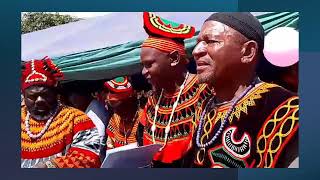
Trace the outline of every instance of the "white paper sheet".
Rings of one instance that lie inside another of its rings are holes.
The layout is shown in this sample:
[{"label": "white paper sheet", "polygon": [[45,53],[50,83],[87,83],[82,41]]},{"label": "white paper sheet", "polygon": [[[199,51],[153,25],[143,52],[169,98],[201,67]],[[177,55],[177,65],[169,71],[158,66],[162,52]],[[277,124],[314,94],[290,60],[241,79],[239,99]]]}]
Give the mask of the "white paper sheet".
[{"label": "white paper sheet", "polygon": [[106,157],[101,167],[102,168],[142,168],[149,167],[153,157],[156,152],[158,152],[162,145],[156,144],[138,147],[136,143],[135,143],[117,148],[110,150],[107,151]]}]

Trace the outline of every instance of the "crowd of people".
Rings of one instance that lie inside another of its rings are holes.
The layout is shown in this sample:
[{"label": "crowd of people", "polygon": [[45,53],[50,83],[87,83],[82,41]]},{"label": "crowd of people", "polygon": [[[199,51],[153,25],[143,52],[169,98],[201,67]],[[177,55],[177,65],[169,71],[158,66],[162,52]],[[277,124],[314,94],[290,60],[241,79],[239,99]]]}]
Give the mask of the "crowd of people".
[{"label": "crowd of people", "polygon": [[[149,165],[154,168],[200,168],[261,168],[292,167],[299,157],[298,144],[299,111],[298,82],[298,64],[290,67],[271,77],[268,73],[277,71],[272,66],[269,72],[263,53],[265,32],[260,22],[250,13],[239,12],[229,13],[214,13],[205,20],[197,38],[197,43],[192,53],[196,66],[196,74],[192,73],[188,67],[191,61],[185,49],[184,40],[195,36],[195,27],[166,20],[152,13],[143,13],[144,28],[149,37],[141,45],[140,61],[143,68],[141,73],[147,82],[147,88],[138,88],[133,78],[126,75],[94,84],[79,86],[80,83],[67,83],[63,85],[63,74],[50,58],[28,61],[22,65],[21,93],[23,98],[21,106],[21,168],[100,168],[108,150],[135,143],[139,146],[158,144],[162,146]],[[98,84],[99,88],[92,88]]]}]

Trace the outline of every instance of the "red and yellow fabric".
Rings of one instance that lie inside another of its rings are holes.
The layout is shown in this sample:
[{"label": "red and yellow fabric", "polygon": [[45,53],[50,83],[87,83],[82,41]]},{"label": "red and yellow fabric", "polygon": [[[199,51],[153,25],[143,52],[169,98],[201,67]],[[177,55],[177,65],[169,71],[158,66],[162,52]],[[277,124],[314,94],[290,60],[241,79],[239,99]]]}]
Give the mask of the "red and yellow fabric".
[{"label": "red and yellow fabric", "polygon": [[182,44],[180,44],[170,39],[161,38],[155,37],[149,37],[143,42],[142,47],[147,47],[154,48],[167,53],[170,53],[174,51],[178,51],[180,55],[186,55],[185,48],[186,47]]},{"label": "red and yellow fabric", "polygon": [[[197,76],[195,75],[189,83],[187,83],[179,99],[178,104],[173,116],[168,139],[167,144],[163,150],[154,156],[154,161],[169,165],[179,161],[183,157],[190,147],[190,143],[196,126],[197,120],[202,110],[202,103],[210,96],[211,92],[207,85],[197,83]],[[155,140],[157,144],[164,144],[165,128],[168,123],[172,108],[177,98],[178,92],[170,95],[165,93],[164,94],[160,101],[159,108],[156,119]],[[153,144],[152,133],[151,129],[155,113],[155,108],[158,98],[153,96],[148,98],[147,104],[145,108],[145,119],[141,119],[141,124],[145,125],[143,139],[143,145]]]},{"label": "red and yellow fabric", "polygon": [[[276,167],[279,159],[287,145],[287,144],[291,142],[295,135],[297,136],[299,125],[299,118],[298,114],[299,108],[298,101],[298,97],[295,96],[288,99],[278,106],[270,115],[266,120],[263,125],[258,134],[256,144],[257,142],[257,152],[259,155],[259,161],[256,166],[261,168],[265,167],[266,168],[272,168]],[[280,112],[285,110],[285,113]]]},{"label": "red and yellow fabric", "polygon": [[158,16],[153,13],[148,12],[144,12],[143,14],[144,26],[145,30],[150,36],[143,42],[142,47],[149,47],[157,49],[165,52],[170,53],[174,51],[178,51],[180,55],[186,55],[183,39],[194,37],[193,36],[195,32],[195,28],[189,25],[184,24],[180,24],[172,21],[167,20]]},{"label": "red and yellow fabric", "polygon": [[193,36],[195,32],[195,28],[192,26],[175,22],[162,18],[153,13],[149,12],[144,12],[143,15],[144,26],[148,32],[147,33],[149,34],[156,35],[169,38],[172,39],[184,39],[193,37]]},{"label": "red and yellow fabric", "polygon": [[[21,112],[21,159],[22,167],[31,167],[38,162],[43,162],[51,160],[60,168],[96,168],[100,167],[99,150],[99,139],[98,132],[92,121],[82,112],[72,107],[63,106],[59,113],[56,116],[43,136],[38,139],[31,139],[26,132],[25,122],[27,113],[27,109],[23,105]],[[30,127],[30,131],[34,133],[39,133],[44,128],[46,121],[36,121],[30,117],[29,125]]]},{"label": "red and yellow fabric", "polygon": [[107,142],[107,149],[111,149],[119,147],[126,145],[126,140],[127,142],[128,144],[137,142],[136,136],[139,120],[143,117],[144,113],[144,110],[139,108],[138,113],[131,131],[130,135],[125,140],[125,136],[121,133],[120,132],[121,117],[119,115],[115,114],[112,116],[109,122],[107,129],[107,133],[108,137]]}]

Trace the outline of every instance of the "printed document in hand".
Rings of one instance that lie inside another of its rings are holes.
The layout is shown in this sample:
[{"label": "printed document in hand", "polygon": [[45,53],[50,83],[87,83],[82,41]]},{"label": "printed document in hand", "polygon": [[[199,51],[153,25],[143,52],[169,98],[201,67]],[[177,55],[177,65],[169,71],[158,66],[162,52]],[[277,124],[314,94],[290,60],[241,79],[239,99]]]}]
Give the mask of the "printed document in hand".
[{"label": "printed document in hand", "polygon": [[137,147],[137,143],[133,143],[117,148],[111,149],[106,151],[106,156],[102,164],[101,168],[142,168],[149,167],[151,163],[153,157],[156,152],[163,146],[159,144],[155,144],[144,146]]}]

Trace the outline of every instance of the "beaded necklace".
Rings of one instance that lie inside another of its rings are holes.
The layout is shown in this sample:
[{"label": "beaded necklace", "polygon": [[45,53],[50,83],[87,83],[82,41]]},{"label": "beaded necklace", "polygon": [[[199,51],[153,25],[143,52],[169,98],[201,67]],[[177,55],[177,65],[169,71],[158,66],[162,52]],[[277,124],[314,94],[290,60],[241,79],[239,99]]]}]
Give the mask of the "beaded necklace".
[{"label": "beaded necklace", "polygon": [[226,124],[227,124],[229,117],[233,111],[233,110],[238,102],[254,87],[257,81],[257,77],[245,90],[240,96],[233,101],[232,102],[231,108],[228,111],[222,122],[221,120],[220,126],[217,132],[215,132],[215,133],[211,140],[203,144],[200,141],[201,134],[203,130],[204,120],[205,122],[205,116],[209,108],[212,108],[214,101],[215,97],[212,97],[209,101],[201,115],[200,120],[199,126],[197,130],[196,139],[196,143],[197,147],[202,149],[203,150],[213,144],[221,133]]},{"label": "beaded necklace", "polygon": [[[168,135],[170,131],[170,126],[172,121],[173,115],[178,104],[178,102],[186,83],[189,75],[189,73],[188,71],[185,77],[184,81],[181,86],[180,85],[179,92],[177,98],[177,99],[173,105],[169,120],[167,125],[165,129],[165,141],[163,146],[160,150],[160,151],[166,146],[168,138]],[[164,89],[162,89],[157,103],[155,107],[155,115],[153,120],[153,124],[151,128],[152,134],[153,142],[155,145],[155,139],[156,121],[157,114],[159,107],[160,101],[162,97]]]},{"label": "beaded necklace", "polygon": [[43,136],[46,131],[47,131],[55,116],[59,109],[60,105],[58,105],[56,109],[52,115],[47,121],[44,128],[40,131],[41,132],[37,134],[33,134],[30,130],[30,123],[29,125],[30,118],[30,114],[28,110],[27,113],[25,123],[26,131],[29,137],[33,139],[37,139]]}]

